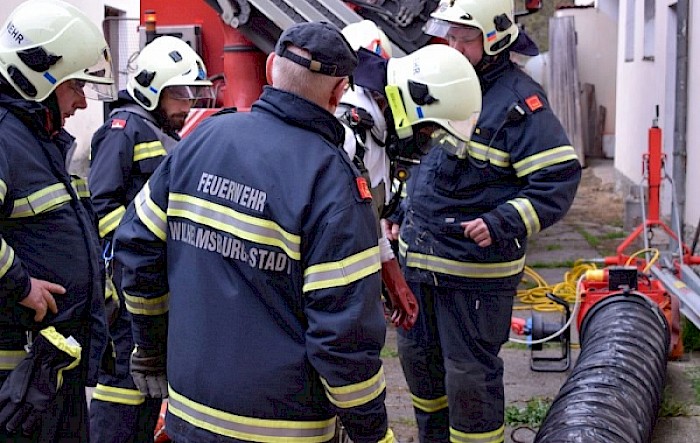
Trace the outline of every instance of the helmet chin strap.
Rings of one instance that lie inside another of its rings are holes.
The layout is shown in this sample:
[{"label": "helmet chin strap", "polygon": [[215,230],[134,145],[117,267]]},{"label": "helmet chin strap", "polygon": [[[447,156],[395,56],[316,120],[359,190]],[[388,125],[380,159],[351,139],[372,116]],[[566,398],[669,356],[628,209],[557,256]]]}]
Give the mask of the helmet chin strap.
[{"label": "helmet chin strap", "polygon": [[49,110],[49,121],[50,127],[47,127],[49,133],[53,134],[60,130],[63,126],[62,119],[62,114],[59,107],[58,102],[57,96],[55,90],[41,103]]}]

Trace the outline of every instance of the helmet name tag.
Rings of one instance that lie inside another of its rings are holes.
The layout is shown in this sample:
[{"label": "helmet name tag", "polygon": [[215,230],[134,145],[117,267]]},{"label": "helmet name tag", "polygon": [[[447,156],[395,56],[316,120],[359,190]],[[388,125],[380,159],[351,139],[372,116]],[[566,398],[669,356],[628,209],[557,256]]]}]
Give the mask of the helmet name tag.
[{"label": "helmet name tag", "polygon": [[3,41],[2,46],[15,47],[25,46],[31,43],[11,21],[8,21],[6,28],[6,33],[4,33],[2,39]]}]

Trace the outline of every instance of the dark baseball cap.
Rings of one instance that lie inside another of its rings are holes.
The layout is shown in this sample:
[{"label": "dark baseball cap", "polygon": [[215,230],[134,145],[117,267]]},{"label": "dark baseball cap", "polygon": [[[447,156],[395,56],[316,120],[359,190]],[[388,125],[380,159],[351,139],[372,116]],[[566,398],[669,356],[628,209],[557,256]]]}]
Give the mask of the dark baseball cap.
[{"label": "dark baseball cap", "polygon": [[[330,23],[324,22],[306,22],[293,25],[283,32],[277,42],[275,49],[275,54],[288,59],[312,71],[335,77],[344,77],[352,74],[358,63],[357,55],[345,38],[338,27]],[[298,47],[309,52],[311,59],[295,54],[288,49],[289,45]]]}]

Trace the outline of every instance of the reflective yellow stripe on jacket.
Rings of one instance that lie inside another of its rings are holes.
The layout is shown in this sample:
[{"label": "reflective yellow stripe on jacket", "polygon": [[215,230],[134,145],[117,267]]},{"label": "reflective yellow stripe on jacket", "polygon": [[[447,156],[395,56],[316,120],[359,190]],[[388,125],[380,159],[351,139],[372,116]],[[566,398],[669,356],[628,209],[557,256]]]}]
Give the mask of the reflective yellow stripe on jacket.
[{"label": "reflective yellow stripe on jacket", "polygon": [[7,371],[13,370],[27,355],[27,352],[24,350],[0,350],[0,370]]},{"label": "reflective yellow stripe on jacket", "polygon": [[93,394],[93,398],[102,401],[127,405],[141,405],[145,400],[145,396],[137,389],[133,389],[113,387],[100,384],[97,384]]},{"label": "reflective yellow stripe on jacket", "polygon": [[124,292],[125,304],[128,311],[133,314],[142,315],[160,315],[169,311],[169,300],[170,294],[169,292],[159,297],[149,299],[128,294],[129,293]]},{"label": "reflective yellow stripe on jacket", "polygon": [[195,402],[176,392],[170,385],[169,394],[168,412],[197,427],[222,436],[250,441],[278,443],[288,442],[295,443],[318,443],[328,441],[333,437],[335,430],[335,418],[318,421],[296,421],[277,419],[262,419],[237,415],[226,412]]},{"label": "reflective yellow stripe on jacket", "polygon": [[562,146],[550,149],[525,158],[513,164],[517,176],[520,177],[527,175],[551,165],[561,163],[572,160],[578,160],[575,150],[572,146]]},{"label": "reflective yellow stripe on jacket", "polygon": [[[18,218],[29,217],[56,209],[71,200],[71,196],[63,183],[56,183],[34,192],[26,197],[15,200],[10,218]],[[87,198],[90,196],[86,181],[78,177],[72,177],[71,184],[79,198]]]},{"label": "reflective yellow stripe on jacket", "polygon": [[502,278],[512,276],[519,273],[524,269],[525,257],[509,262],[491,263],[462,262],[431,255],[411,252],[406,251],[407,245],[400,241],[399,253],[406,258],[406,266],[459,277],[474,278]]},{"label": "reflective yellow stripe on jacket", "polygon": [[301,292],[308,292],[314,290],[333,287],[343,286],[359,280],[380,270],[381,266],[379,254],[379,247],[375,246],[336,262],[331,262],[313,265],[307,268],[304,272],[304,284]]},{"label": "reflective yellow stripe on jacket", "polygon": [[2,205],[4,203],[5,197],[7,193],[7,187],[6,183],[2,180],[0,180],[0,205]]},{"label": "reflective yellow stripe on jacket", "polygon": [[166,214],[150,197],[150,188],[148,181],[136,196],[134,202],[136,212],[138,217],[154,235],[162,241],[166,241],[166,233],[167,229]]},{"label": "reflective yellow stripe on jacket", "polygon": [[99,234],[102,238],[116,229],[126,211],[125,206],[120,206],[103,217],[99,221]]},{"label": "reflective yellow stripe on jacket", "polygon": [[4,239],[0,239],[0,278],[2,278],[7,272],[11,266],[14,260],[14,250],[6,243]]},{"label": "reflective yellow stripe on jacket", "polygon": [[369,379],[359,383],[337,387],[331,387],[325,379],[321,379],[326,391],[328,399],[335,405],[340,408],[350,408],[362,405],[370,402],[380,396],[382,392],[386,389],[385,375],[383,367],[380,367],[379,372]]},{"label": "reflective yellow stripe on jacket", "polygon": [[168,217],[180,217],[235,236],[239,238],[265,245],[280,247],[292,260],[300,260],[300,247],[301,243],[300,236],[288,232],[275,222],[270,220],[256,217],[238,212],[228,207],[199,198],[182,194],[170,193],[167,213]]},{"label": "reflective yellow stripe on jacket", "polygon": [[515,208],[519,214],[527,231],[527,237],[540,231],[541,227],[539,217],[532,203],[527,198],[517,198],[507,202]]},{"label": "reflective yellow stripe on jacket", "polygon": [[134,146],[133,161],[136,162],[150,158],[165,156],[167,153],[165,149],[160,141],[153,141],[151,142],[146,142],[138,144]]}]

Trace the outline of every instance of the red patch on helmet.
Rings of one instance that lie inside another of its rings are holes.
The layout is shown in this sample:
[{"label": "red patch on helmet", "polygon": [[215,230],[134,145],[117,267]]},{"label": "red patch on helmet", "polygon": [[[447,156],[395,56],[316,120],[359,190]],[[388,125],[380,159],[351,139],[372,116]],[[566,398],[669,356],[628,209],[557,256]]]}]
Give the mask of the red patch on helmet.
[{"label": "red patch on helmet", "polygon": [[525,99],[526,104],[530,110],[530,111],[534,112],[544,107],[540,99],[537,95],[533,95]]},{"label": "red patch on helmet", "polygon": [[124,129],[126,125],[126,120],[122,119],[113,119],[112,121],[111,128],[114,129]]}]

